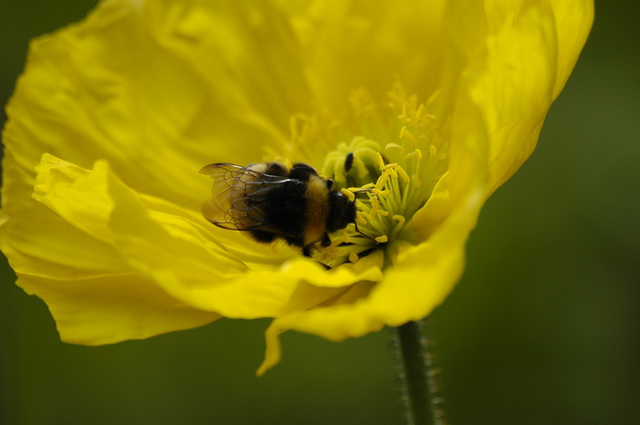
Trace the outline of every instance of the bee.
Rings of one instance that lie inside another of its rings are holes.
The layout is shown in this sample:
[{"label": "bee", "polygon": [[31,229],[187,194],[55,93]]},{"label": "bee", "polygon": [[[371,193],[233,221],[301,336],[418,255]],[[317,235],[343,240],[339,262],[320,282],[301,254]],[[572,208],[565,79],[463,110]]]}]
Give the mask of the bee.
[{"label": "bee", "polygon": [[227,163],[218,163],[207,165],[199,171],[213,179],[212,196],[203,206],[202,212],[206,219],[220,228],[248,232],[257,242],[270,243],[280,238],[291,245],[302,248],[303,256],[311,257],[311,247],[319,241],[324,248],[331,244],[329,234],[345,228],[356,220],[356,203],[333,187],[334,181],[320,176],[314,168],[304,163],[296,163],[289,169],[279,162],[256,163],[245,167]]}]

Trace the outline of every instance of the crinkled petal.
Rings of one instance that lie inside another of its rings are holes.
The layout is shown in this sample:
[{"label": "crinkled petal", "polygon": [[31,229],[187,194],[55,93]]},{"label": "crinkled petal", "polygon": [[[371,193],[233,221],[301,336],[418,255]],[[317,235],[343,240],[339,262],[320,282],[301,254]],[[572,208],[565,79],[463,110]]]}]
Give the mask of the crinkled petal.
[{"label": "crinkled petal", "polygon": [[[576,61],[590,28],[593,16],[593,2],[578,0],[571,2],[542,2],[486,1],[482,10],[480,2],[473,4],[474,11],[454,3],[448,10],[448,18],[453,24],[451,42],[461,57],[457,58],[463,65],[457,77],[458,93],[453,104],[451,127],[452,149],[464,144],[467,149],[488,149],[489,154],[478,152],[487,159],[489,177],[485,197],[489,196],[517,170],[533,151],[545,116]],[[451,212],[460,198],[452,190],[452,179],[458,179],[459,194],[466,192],[468,179],[478,168],[464,165],[464,161],[472,161],[471,156],[467,155],[460,158],[451,158],[449,172],[440,180],[428,202],[413,218],[412,223],[421,240],[425,240]],[[571,4],[572,14],[568,13],[566,4]]]},{"label": "crinkled petal", "polygon": [[[265,333],[267,346],[264,361],[256,372],[259,377],[280,361],[282,353],[279,337],[283,332],[293,329],[305,332],[323,335],[323,332],[318,332],[319,324],[323,319],[328,319],[326,337],[333,340],[340,340],[349,336],[363,335],[380,329],[385,324],[378,320],[375,324],[368,320],[357,302],[365,298],[375,286],[373,282],[362,281],[342,290],[329,292],[330,297],[319,298],[319,292],[315,288],[311,293],[313,297],[300,297],[300,299],[316,302],[312,304],[298,303],[292,304],[291,312],[273,321]],[[323,304],[323,301],[333,307],[329,309],[320,308],[310,309]],[[344,334],[344,338],[336,337],[337,333]],[[345,329],[345,323],[349,323]]]},{"label": "crinkled petal", "polygon": [[[81,231],[112,246],[128,267],[156,282],[163,290],[181,302],[205,311],[213,311],[228,317],[252,318],[277,316],[290,301],[300,282],[305,281],[314,286],[340,288],[361,280],[381,280],[380,265],[358,270],[346,268],[330,271],[307,259],[288,260],[274,248],[270,257],[264,257],[264,262],[245,263],[241,256],[232,255],[233,244],[228,241],[224,244],[210,231],[211,225],[200,216],[135,193],[112,174],[106,162],[100,160],[90,172],[46,154],[40,166],[34,197]],[[235,253],[241,253],[243,245],[235,246]],[[230,233],[223,230],[216,230],[223,237]],[[295,252],[284,247],[283,252],[290,255]]]},{"label": "crinkled petal", "polygon": [[490,172],[491,176],[490,193],[511,177],[534,150],[545,117],[552,103],[565,83],[574,65],[589,32],[593,17],[593,2],[577,0],[570,2],[540,1],[536,2],[518,2],[490,1],[485,4],[489,27],[486,39],[486,55],[481,63],[471,64],[470,68],[479,73],[471,92],[471,97],[482,112],[482,117],[488,130],[491,143]]},{"label": "crinkled petal", "polygon": [[[121,185],[114,184],[111,190],[113,197],[118,200],[110,221],[117,236],[117,247],[132,267],[152,276],[168,291],[180,299],[198,308],[217,311],[227,317],[257,318],[278,316],[302,281],[321,287],[343,287],[363,279],[378,281],[381,277],[380,268],[375,266],[362,270],[341,269],[328,271],[318,264],[306,258],[300,258],[290,261],[275,261],[272,257],[267,264],[237,269],[229,261],[239,262],[227,251],[225,259],[207,249],[205,241],[189,241],[182,230],[174,226],[174,218],[148,214],[141,203]],[[216,231],[225,235],[225,229]]]},{"label": "crinkled petal", "polygon": [[9,123],[4,136],[6,146],[15,151],[20,164],[30,173],[44,151],[89,168],[97,158],[107,159],[115,171],[137,191],[158,196],[195,209],[199,207],[202,193],[210,182],[196,172],[205,164],[224,161],[245,164],[261,160],[267,151],[281,154],[288,139],[288,128],[291,111],[308,110],[308,92],[299,63],[298,52],[291,36],[286,18],[266,2],[253,2],[249,4],[214,2],[138,2],[117,0],[101,2],[86,20],[32,41],[27,65],[8,108]]},{"label": "crinkled petal", "polygon": [[[24,195],[23,185],[16,182],[18,167],[5,170],[4,200],[21,198],[22,208],[4,207],[0,229],[0,246],[18,276],[18,284],[28,293],[37,295],[45,301],[56,321],[61,338],[68,342],[92,345],[112,343],[130,339],[140,339],[167,332],[201,326],[219,318],[218,313],[198,310],[170,296],[150,279],[137,273],[128,267],[114,247],[100,238],[101,230],[97,220],[86,220],[85,231],[67,221],[44,204]],[[70,174],[75,178],[88,175],[84,169],[54,171],[58,179],[67,182]],[[96,207],[101,202],[88,191],[87,196],[89,206]]]}]

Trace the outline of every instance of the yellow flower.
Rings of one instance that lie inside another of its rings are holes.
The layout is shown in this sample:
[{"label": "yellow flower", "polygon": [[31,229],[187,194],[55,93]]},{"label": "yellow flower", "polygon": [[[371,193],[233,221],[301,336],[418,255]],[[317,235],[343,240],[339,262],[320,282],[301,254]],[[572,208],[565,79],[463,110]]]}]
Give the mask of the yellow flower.
[{"label": "yellow flower", "polygon": [[[0,245],[18,276],[18,285],[47,302],[63,341],[91,345],[111,343],[204,325],[219,318],[275,318],[267,332],[267,354],[260,373],[280,360],[279,334],[291,328],[339,341],[425,317],[447,296],[463,270],[465,243],[485,199],[517,170],[534,149],[546,112],[564,86],[588,34],[593,17],[592,1],[373,2],[359,1],[153,2],[105,0],[85,21],[33,41],[25,71],[8,106],[9,121],[3,133],[5,145],[3,203],[0,219]],[[205,163],[228,162],[242,165],[270,160],[309,163],[351,195],[357,189],[358,224],[333,235],[331,247],[314,249],[312,259],[283,244],[259,245],[242,233],[219,229],[203,219],[199,207],[209,195],[211,181],[197,172]],[[353,153],[353,166],[344,168],[348,153]]]}]

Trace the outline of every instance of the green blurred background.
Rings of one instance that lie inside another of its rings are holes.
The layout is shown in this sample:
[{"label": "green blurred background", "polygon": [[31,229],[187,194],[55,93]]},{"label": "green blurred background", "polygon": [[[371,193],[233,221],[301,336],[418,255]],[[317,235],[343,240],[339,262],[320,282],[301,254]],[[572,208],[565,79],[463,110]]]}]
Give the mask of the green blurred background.
[{"label": "green blurred background", "polygon": [[[432,328],[437,337],[443,388],[451,424],[640,424],[640,99],[640,2],[599,2],[593,32],[566,89],[552,108],[533,157],[487,203],[468,246],[469,259],[465,275],[450,297],[431,317]],[[401,419],[389,330],[339,344],[296,333],[285,334],[283,362],[259,380],[253,375],[263,356],[266,321],[221,321],[203,328],[109,346],[93,348],[61,344],[45,303],[15,287],[13,273],[2,256],[0,268],[0,424],[353,424],[400,424]],[[24,63],[29,39],[81,19],[95,2],[86,0],[6,2],[0,9],[0,102],[5,104]]]}]

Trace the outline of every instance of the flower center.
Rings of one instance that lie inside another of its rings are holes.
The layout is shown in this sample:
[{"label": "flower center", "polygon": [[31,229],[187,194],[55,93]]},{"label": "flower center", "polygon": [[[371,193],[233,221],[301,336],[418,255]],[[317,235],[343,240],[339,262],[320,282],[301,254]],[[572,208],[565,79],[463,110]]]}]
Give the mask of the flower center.
[{"label": "flower center", "polygon": [[[334,180],[334,187],[356,202],[357,212],[356,222],[333,236],[331,246],[313,251],[313,258],[331,267],[348,262],[355,263],[361,258],[377,250],[384,250],[386,259],[391,257],[401,243],[416,243],[416,236],[408,224],[414,214],[425,205],[436,184],[446,171],[448,145],[437,117],[429,113],[428,103],[419,103],[416,96],[407,96],[400,85],[396,85],[389,95],[389,104],[384,109],[374,102],[364,90],[357,91],[350,100],[355,111],[349,125],[334,125],[334,135],[308,124],[314,120],[307,120],[298,135],[315,140],[305,140],[301,145],[311,149],[319,144],[317,139],[323,139],[329,142],[336,134],[344,140],[351,134],[351,138],[339,143],[336,149],[327,154],[320,173]],[[332,145],[336,145],[334,137]]]}]

